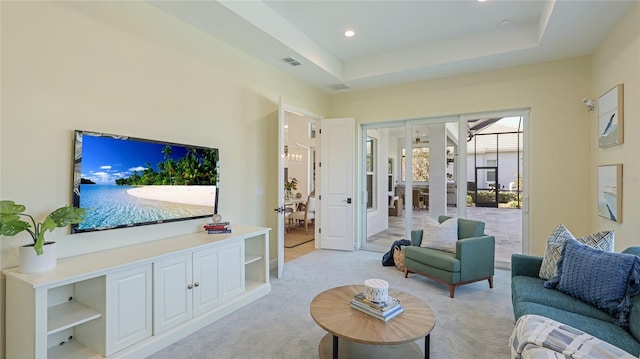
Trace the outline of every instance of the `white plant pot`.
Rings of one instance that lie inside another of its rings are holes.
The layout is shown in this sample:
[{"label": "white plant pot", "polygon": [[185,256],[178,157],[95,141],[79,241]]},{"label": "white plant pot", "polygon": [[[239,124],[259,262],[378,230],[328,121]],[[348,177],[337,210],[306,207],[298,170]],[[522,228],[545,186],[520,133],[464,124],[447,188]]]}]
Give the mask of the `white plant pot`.
[{"label": "white plant pot", "polygon": [[36,253],[32,245],[27,245],[19,247],[19,266],[18,271],[21,273],[30,273],[43,272],[55,268],[57,264],[56,242],[45,242],[43,249],[43,254],[39,256]]}]

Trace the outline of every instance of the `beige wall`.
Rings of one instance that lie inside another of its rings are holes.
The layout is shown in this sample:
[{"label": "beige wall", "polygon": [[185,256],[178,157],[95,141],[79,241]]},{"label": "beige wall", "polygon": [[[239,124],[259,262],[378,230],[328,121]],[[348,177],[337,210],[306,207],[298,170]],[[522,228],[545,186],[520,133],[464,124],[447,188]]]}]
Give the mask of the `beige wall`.
[{"label": "beige wall", "polygon": [[[279,95],[283,96],[287,103],[315,113],[327,113],[329,96],[279,72],[142,2],[1,2],[2,15],[2,102],[0,130],[0,192],[3,198],[26,204],[29,211],[39,217],[62,205],[69,203],[71,198],[72,130],[81,129],[198,145],[219,147],[221,155],[221,181],[220,210],[224,218],[233,222],[277,228],[275,211],[277,180],[277,114]],[[58,243],[61,257],[199,231],[206,220],[200,220],[74,235],[60,229],[47,236]],[[16,246],[29,242],[25,234],[14,238],[3,238],[0,267],[7,268],[17,265]],[[275,258],[277,233],[271,233],[271,257]],[[0,308],[4,308],[4,300],[0,298]]]},{"label": "beige wall", "polygon": [[531,254],[543,254],[547,235],[560,223],[564,223],[577,235],[586,234],[590,229],[588,222],[591,217],[589,210],[590,143],[589,113],[580,100],[588,94],[590,83],[590,59],[586,57],[518,67],[403,85],[336,95],[331,97],[331,116],[353,116],[360,123],[419,118],[531,107],[530,136],[530,192]]},{"label": "beige wall", "polygon": [[[589,192],[592,200],[589,213],[592,231],[608,230],[613,229],[616,233],[615,244],[616,250],[620,251],[631,245],[640,245],[640,165],[638,154],[640,150],[640,86],[640,17],[640,4],[636,4],[608,35],[592,57],[592,83],[589,93],[590,97],[596,99],[614,86],[620,83],[624,83],[624,144],[602,149],[598,147],[597,109],[591,115],[590,145],[592,157],[589,169],[592,180]],[[623,163],[623,200],[622,223],[615,223],[597,215],[597,166]]]},{"label": "beige wall", "polygon": [[[72,130],[81,129],[221,148],[221,182],[220,211],[227,220],[255,225],[274,225],[275,217],[271,208],[277,201],[271,189],[276,187],[278,98],[282,94],[288,102],[322,114],[329,106],[327,96],[190,27],[144,3],[93,2],[35,3],[30,2],[12,3],[3,2],[2,23],[3,71],[2,92],[2,195],[25,204],[33,214],[44,215],[54,208],[70,201],[72,146]],[[62,257],[200,229],[200,223],[189,221],[96,233],[69,235],[60,229],[48,236],[58,241]],[[22,238],[3,240],[5,267],[17,264],[7,250],[17,246]]]},{"label": "beige wall", "polygon": [[[221,148],[222,170],[220,209],[227,220],[276,228],[275,212],[277,180],[277,105],[280,94],[290,104],[314,113],[355,118],[360,123],[531,107],[531,253],[542,254],[547,234],[559,223],[564,223],[577,235],[614,227],[617,233],[616,250],[637,242],[639,203],[638,125],[639,107],[639,33],[640,5],[636,5],[609,35],[593,57],[585,57],[337,95],[329,97],[277,71],[143,3],[99,2],[0,2],[2,33],[0,152],[0,196],[27,204],[30,211],[38,216],[70,201],[72,129],[84,129]],[[61,255],[72,255],[199,230],[200,221],[183,222],[69,236],[63,229],[49,235],[61,244]],[[580,99],[599,95],[619,82],[625,83],[625,145],[605,150],[597,149],[595,116],[587,112]],[[624,223],[619,225],[595,216],[595,166],[618,161],[625,164]],[[0,268],[16,266],[14,249],[27,238],[2,238]],[[4,280],[0,284],[0,323],[4,323]],[[3,350],[4,328],[0,326],[0,354]],[[272,259],[275,255],[276,233],[272,233]]]}]

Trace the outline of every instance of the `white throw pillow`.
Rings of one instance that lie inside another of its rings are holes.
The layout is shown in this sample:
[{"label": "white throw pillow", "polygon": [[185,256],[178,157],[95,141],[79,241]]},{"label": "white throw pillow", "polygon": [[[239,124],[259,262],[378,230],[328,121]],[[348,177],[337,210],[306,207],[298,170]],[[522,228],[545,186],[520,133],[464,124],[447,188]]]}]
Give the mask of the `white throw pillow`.
[{"label": "white throw pillow", "polygon": [[435,219],[427,216],[427,217],[424,223],[422,241],[420,246],[423,247],[456,253],[456,243],[458,239],[458,222],[456,218],[450,218],[439,224]]},{"label": "white throw pillow", "polygon": [[[540,278],[548,280],[557,276],[557,264],[561,257],[562,251],[566,240],[575,238],[564,225],[560,224],[551,234],[548,239],[545,253],[539,274]],[[615,232],[611,230],[596,233],[576,239],[578,242],[603,251],[614,252],[614,242]]]}]

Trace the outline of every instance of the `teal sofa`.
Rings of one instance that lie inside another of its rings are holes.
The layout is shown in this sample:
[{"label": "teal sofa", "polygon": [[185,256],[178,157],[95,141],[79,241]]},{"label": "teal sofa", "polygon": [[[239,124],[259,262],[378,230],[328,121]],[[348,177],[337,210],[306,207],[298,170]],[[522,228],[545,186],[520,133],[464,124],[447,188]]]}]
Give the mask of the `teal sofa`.
[{"label": "teal sofa", "polygon": [[[637,357],[640,355],[640,295],[632,296],[633,306],[630,314],[628,331],[613,323],[615,319],[612,315],[589,304],[555,289],[544,289],[544,279],[539,278],[539,273],[543,258],[529,255],[513,254],[511,265],[511,277],[512,299],[514,314],[516,320],[525,315],[530,314],[543,316],[571,326],[613,345]],[[629,248],[622,252],[636,255],[640,255],[640,246]]]},{"label": "teal sofa", "polygon": [[[495,237],[484,234],[485,222],[458,218],[458,240],[456,244],[456,253],[420,247],[423,235],[423,229],[411,230],[411,246],[404,247],[405,259],[405,279],[409,273],[416,273],[448,286],[450,297],[454,299],[454,291],[457,286],[487,279],[492,289],[495,263]],[[446,216],[440,216],[437,220],[441,223],[450,218]]]}]

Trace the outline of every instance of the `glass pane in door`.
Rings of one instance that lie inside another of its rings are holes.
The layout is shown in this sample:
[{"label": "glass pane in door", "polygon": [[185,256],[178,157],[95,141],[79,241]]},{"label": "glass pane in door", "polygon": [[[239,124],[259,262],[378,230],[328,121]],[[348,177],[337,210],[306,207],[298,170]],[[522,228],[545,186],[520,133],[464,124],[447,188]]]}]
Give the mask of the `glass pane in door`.
[{"label": "glass pane in door", "polygon": [[406,205],[404,201],[404,194],[402,190],[401,167],[401,145],[404,141],[404,124],[402,127],[380,128],[368,128],[366,132],[363,158],[365,166],[364,183],[366,187],[366,198],[367,202],[365,218],[366,224],[366,239],[361,243],[363,248],[384,252],[388,251],[394,241],[405,238],[404,210]]}]

